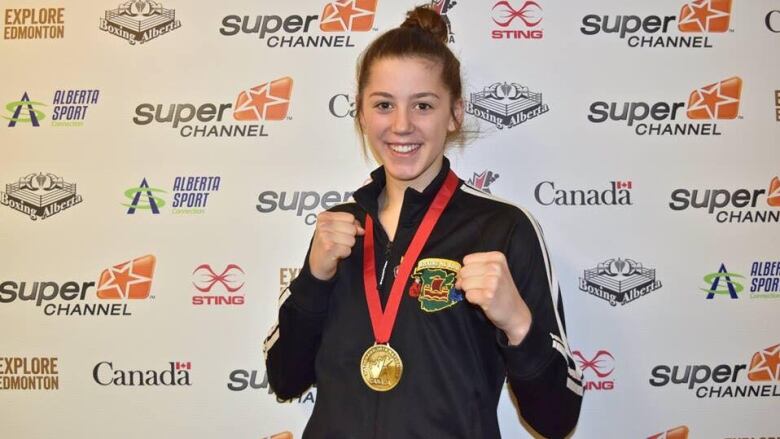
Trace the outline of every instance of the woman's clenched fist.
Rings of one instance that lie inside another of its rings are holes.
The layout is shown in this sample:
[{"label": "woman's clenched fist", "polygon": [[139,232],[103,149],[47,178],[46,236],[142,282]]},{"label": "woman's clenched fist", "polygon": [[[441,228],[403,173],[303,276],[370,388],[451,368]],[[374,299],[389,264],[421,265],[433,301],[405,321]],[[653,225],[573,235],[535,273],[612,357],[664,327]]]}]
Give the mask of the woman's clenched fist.
[{"label": "woman's clenched fist", "polygon": [[343,259],[349,256],[356,241],[356,236],[361,236],[366,232],[352,214],[344,212],[330,212],[326,211],[318,214],[315,231],[309,258],[309,268],[314,277],[321,280],[330,280],[335,276],[339,260]]},{"label": "woman's clenched fist", "polygon": [[485,314],[494,325],[505,332],[511,345],[517,345],[524,339],[530,328],[532,316],[528,307],[520,295],[510,272],[505,255],[496,251],[492,252],[476,253],[465,256],[463,260],[463,265],[458,274],[455,287],[463,291],[467,301],[482,308]]}]

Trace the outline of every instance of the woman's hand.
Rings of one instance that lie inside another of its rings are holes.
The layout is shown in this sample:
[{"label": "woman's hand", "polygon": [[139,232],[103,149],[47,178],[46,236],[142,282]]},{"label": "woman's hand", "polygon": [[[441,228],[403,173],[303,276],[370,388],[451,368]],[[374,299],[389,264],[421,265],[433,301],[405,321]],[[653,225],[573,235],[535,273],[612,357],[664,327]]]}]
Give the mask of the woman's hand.
[{"label": "woman's hand", "polygon": [[471,303],[481,307],[487,317],[497,327],[505,332],[511,345],[517,345],[524,339],[530,328],[532,317],[529,309],[519,293],[509,270],[505,255],[500,252],[472,253],[464,257],[462,267],[458,274],[455,287],[464,291],[466,300]]},{"label": "woman's hand", "polygon": [[352,214],[344,212],[330,212],[324,211],[317,216],[316,226],[309,258],[309,267],[312,274],[315,278],[326,281],[331,279],[336,275],[338,261],[349,256],[356,241],[356,236],[361,236],[366,232]]}]

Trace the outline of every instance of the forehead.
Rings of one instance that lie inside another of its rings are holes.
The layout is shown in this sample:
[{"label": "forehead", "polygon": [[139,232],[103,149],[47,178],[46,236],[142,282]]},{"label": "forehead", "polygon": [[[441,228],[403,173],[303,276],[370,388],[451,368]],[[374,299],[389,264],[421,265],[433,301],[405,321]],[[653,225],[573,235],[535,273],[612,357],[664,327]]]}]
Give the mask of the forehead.
[{"label": "forehead", "polygon": [[375,60],[369,69],[366,87],[366,95],[378,91],[401,95],[418,93],[424,91],[438,91],[447,90],[441,79],[442,67],[440,62],[417,56],[410,57],[386,57]]}]

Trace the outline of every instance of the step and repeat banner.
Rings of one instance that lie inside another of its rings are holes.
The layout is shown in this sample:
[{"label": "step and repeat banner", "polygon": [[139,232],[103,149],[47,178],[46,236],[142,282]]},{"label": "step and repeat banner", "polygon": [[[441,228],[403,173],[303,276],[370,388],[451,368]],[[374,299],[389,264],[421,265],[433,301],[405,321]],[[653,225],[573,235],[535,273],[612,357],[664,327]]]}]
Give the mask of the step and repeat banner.
[{"label": "step and repeat banner", "polygon": [[[299,438],[318,395],[314,387],[291,401],[278,401],[269,389],[261,343],[276,319],[278,297],[300,269],[318,212],[347,200],[377,164],[362,154],[354,128],[356,57],[372,39],[400,23],[413,1],[347,0],[183,2],[179,0],[149,1],[6,0],[2,4],[0,118],[0,436],[6,438]],[[780,249],[780,0],[551,1],[443,0],[432,4],[448,21],[450,46],[462,61],[468,127],[477,131],[472,142],[447,152],[457,173],[479,189],[530,209],[543,225],[563,292],[570,343],[586,377],[584,403],[575,438],[780,438]],[[497,409],[504,438],[532,437],[506,391]]]}]

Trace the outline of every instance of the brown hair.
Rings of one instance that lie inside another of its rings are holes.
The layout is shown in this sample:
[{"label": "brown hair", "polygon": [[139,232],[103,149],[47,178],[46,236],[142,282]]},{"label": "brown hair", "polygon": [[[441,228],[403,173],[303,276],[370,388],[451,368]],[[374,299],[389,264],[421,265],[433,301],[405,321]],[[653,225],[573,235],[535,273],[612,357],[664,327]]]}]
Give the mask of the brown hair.
[{"label": "brown hair", "polygon": [[462,86],[459,61],[447,46],[449,33],[447,23],[436,11],[424,6],[418,6],[407,13],[405,21],[398,27],[387,31],[372,42],[362,54],[359,60],[357,70],[356,114],[355,120],[358,131],[362,134],[362,128],[359,122],[363,111],[362,97],[369,78],[370,69],[377,60],[389,57],[420,57],[439,63],[441,67],[441,79],[451,98],[451,113],[457,124],[456,130],[447,136],[447,141],[461,139],[462,121],[455,115],[455,102],[462,97]]}]

